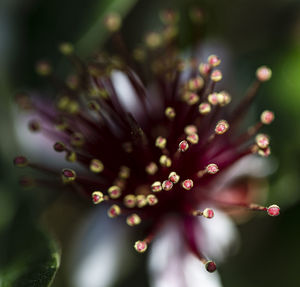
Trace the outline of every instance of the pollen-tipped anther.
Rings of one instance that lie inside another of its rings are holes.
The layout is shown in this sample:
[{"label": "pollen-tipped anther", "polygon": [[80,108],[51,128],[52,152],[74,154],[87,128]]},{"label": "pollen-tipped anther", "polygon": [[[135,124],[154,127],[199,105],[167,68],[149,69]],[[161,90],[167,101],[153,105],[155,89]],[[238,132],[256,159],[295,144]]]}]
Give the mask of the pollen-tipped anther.
[{"label": "pollen-tipped anther", "polygon": [[271,69],[266,66],[263,66],[259,67],[256,71],[256,76],[259,81],[262,82],[268,81],[271,77],[272,76],[272,72]]},{"label": "pollen-tipped anther", "polygon": [[118,13],[112,12],[106,16],[104,20],[105,27],[106,27],[108,31],[113,32],[115,32],[119,30],[121,26],[122,22],[121,16]]},{"label": "pollen-tipped anther", "polygon": [[206,218],[210,219],[214,217],[214,212],[211,208],[208,208],[204,209],[204,210],[202,215]]},{"label": "pollen-tipped anther", "polygon": [[223,107],[224,106],[230,103],[231,101],[231,96],[225,91],[221,91],[223,92],[217,93],[217,100],[219,105]]},{"label": "pollen-tipped anther", "polygon": [[218,94],[219,93],[211,93],[213,94],[209,94],[208,97],[208,102],[212,105],[217,105],[219,103]]},{"label": "pollen-tipped anther", "polygon": [[162,186],[163,190],[167,191],[171,190],[173,186],[173,182],[169,180],[165,180],[164,182],[163,180]]},{"label": "pollen-tipped anther", "polygon": [[117,205],[116,204],[112,205],[108,210],[107,213],[110,218],[114,218],[120,215],[121,213],[121,208]]},{"label": "pollen-tipped anther", "polygon": [[28,165],[28,163],[29,163],[27,158],[23,156],[18,156],[14,158],[13,162],[15,166],[20,167],[24,167]]},{"label": "pollen-tipped anther", "polygon": [[196,126],[194,125],[189,125],[185,127],[184,130],[184,131],[186,135],[189,135],[197,133],[197,131],[198,131]]},{"label": "pollen-tipped anther", "polygon": [[139,194],[141,195],[137,195],[136,198],[136,202],[138,207],[141,208],[147,205],[147,203],[148,203],[146,198],[145,195]]},{"label": "pollen-tipped anther", "polygon": [[199,108],[199,113],[203,115],[205,115],[209,113],[210,113],[211,109],[211,107],[209,103],[205,102],[204,102],[200,104],[198,110]]},{"label": "pollen-tipped anther", "polygon": [[266,149],[269,145],[270,141],[269,143],[269,137],[267,135],[263,134],[258,134],[255,138],[256,143],[258,146],[258,147],[262,149]]},{"label": "pollen-tipped anther", "polygon": [[221,62],[220,58],[218,56],[214,55],[210,55],[208,58],[208,63],[213,67],[217,67]]},{"label": "pollen-tipped anther", "polygon": [[212,164],[207,165],[206,170],[207,173],[210,174],[216,174],[219,170],[218,166],[217,165],[212,163]]},{"label": "pollen-tipped anther", "polygon": [[102,162],[100,160],[96,159],[92,159],[90,163],[90,166],[89,167],[91,171],[95,173],[99,173],[103,171],[104,170],[104,166]]},{"label": "pollen-tipped anther", "polygon": [[151,162],[146,166],[145,170],[149,175],[153,175],[157,172],[158,168],[157,164],[153,162]]},{"label": "pollen-tipped anther", "polygon": [[147,243],[144,241],[139,241],[141,240],[137,241],[136,240],[134,247],[137,252],[142,253],[146,251],[148,246],[147,247]]},{"label": "pollen-tipped anther", "polygon": [[116,199],[120,197],[122,193],[120,187],[116,186],[112,186],[107,190],[109,191],[107,191],[109,195],[112,199]]},{"label": "pollen-tipped anther", "polygon": [[272,123],[275,117],[273,112],[268,110],[264,110],[266,111],[262,111],[264,112],[262,113],[260,118],[262,123],[268,125]]},{"label": "pollen-tipped anther", "polygon": [[188,150],[189,146],[188,142],[185,140],[184,140],[180,142],[179,145],[178,149],[180,152],[184,152]]},{"label": "pollen-tipped anther", "polygon": [[261,157],[266,157],[270,156],[271,152],[271,150],[269,146],[267,148],[263,149],[258,149],[257,151],[258,155],[263,156]]},{"label": "pollen-tipped anther", "polygon": [[126,219],[126,223],[130,226],[135,226],[141,223],[141,219],[140,216],[134,213],[135,214],[129,215]]},{"label": "pollen-tipped anther", "polygon": [[171,172],[169,175],[169,177],[168,177],[171,182],[175,184],[180,180],[180,176],[175,172]]},{"label": "pollen-tipped anther", "polygon": [[174,109],[175,108],[169,107],[168,106],[165,110],[165,114],[167,118],[171,120],[175,118],[176,114],[176,113]]},{"label": "pollen-tipped anther", "polygon": [[193,181],[191,179],[187,179],[182,182],[182,186],[185,190],[189,190],[193,188]]},{"label": "pollen-tipped anther", "polygon": [[268,215],[273,216],[278,216],[280,213],[280,207],[277,205],[270,205],[267,209],[267,211]]},{"label": "pollen-tipped anther", "polygon": [[216,271],[217,267],[216,269],[216,265],[215,262],[211,261],[207,261],[205,264],[205,267],[208,272],[212,273],[212,272]]},{"label": "pollen-tipped anther", "polygon": [[166,138],[159,136],[156,138],[155,145],[155,146],[161,149],[164,149],[166,146],[167,141]]},{"label": "pollen-tipped anther", "polygon": [[160,181],[155,181],[151,186],[151,190],[154,192],[160,192],[162,190],[162,186]]},{"label": "pollen-tipped anther", "polygon": [[158,201],[157,197],[153,194],[149,194],[148,196],[147,194],[146,200],[147,198],[148,205],[152,206],[157,204],[158,202]]},{"label": "pollen-tipped anther", "polygon": [[211,66],[207,63],[201,63],[199,66],[199,71],[202,76],[207,76],[211,70]]},{"label": "pollen-tipped anther", "polygon": [[197,133],[192,134],[188,135],[186,139],[188,139],[186,140],[192,144],[197,144],[199,141],[199,137]]},{"label": "pollen-tipped anther", "polygon": [[104,196],[102,192],[100,191],[94,191],[92,194],[92,200],[94,204],[98,204],[104,201]]},{"label": "pollen-tipped anther", "polygon": [[188,88],[192,91],[196,91],[201,89],[204,85],[204,81],[202,77],[195,77],[197,78],[190,79],[188,83]]},{"label": "pollen-tipped anther", "polygon": [[229,128],[229,125],[227,121],[225,120],[220,120],[217,124],[215,128],[215,132],[216,134],[221,135],[227,132]]},{"label": "pollen-tipped anther", "polygon": [[159,160],[159,161],[161,165],[161,166],[166,167],[170,167],[172,165],[172,161],[168,156],[164,155],[162,155]]},{"label": "pollen-tipped anther", "polygon": [[61,177],[62,175],[62,180],[64,183],[68,183],[73,182],[76,178],[76,172],[74,170],[70,169],[66,169],[68,168],[62,170],[62,172]]},{"label": "pollen-tipped anther", "polygon": [[211,79],[213,82],[217,82],[221,81],[223,76],[222,77],[222,72],[219,70],[214,70],[211,74]]},{"label": "pollen-tipped anther", "polygon": [[134,208],[136,204],[136,196],[132,194],[129,194],[125,196],[123,200],[124,205],[128,208]]}]

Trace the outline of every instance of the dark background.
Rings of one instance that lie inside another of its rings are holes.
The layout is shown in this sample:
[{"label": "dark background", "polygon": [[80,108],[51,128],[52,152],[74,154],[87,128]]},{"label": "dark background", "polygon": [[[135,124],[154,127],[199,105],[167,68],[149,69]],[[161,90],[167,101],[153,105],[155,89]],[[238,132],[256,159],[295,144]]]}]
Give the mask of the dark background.
[{"label": "dark background", "polygon": [[[277,168],[269,178],[270,188],[267,202],[279,204],[282,208],[281,217],[274,219],[258,214],[250,221],[240,226],[242,244],[239,252],[219,268],[225,286],[235,287],[284,286],[300,286],[299,259],[300,254],[299,235],[300,204],[299,200],[300,112],[300,2],[296,0],[266,0],[240,1],[236,0],[186,1],[137,1],[133,0],[63,1],[39,1],[1,0],[0,5],[0,91],[1,127],[0,174],[0,220],[1,248],[0,271],[6,270],[15,279],[29,263],[33,266],[38,266],[52,260],[46,253],[53,248],[46,234],[37,227],[37,217],[42,217],[43,226],[48,225],[57,232],[57,236],[63,243],[68,232],[62,227],[53,223],[61,210],[52,206],[47,214],[42,211],[47,201],[34,193],[21,191],[17,184],[17,173],[12,164],[12,158],[21,151],[15,132],[15,110],[13,99],[15,93],[24,88],[43,85],[33,70],[36,60],[46,57],[63,72],[66,64],[57,50],[57,45],[62,41],[70,41],[75,43],[80,55],[85,56],[92,52],[102,45],[106,38],[102,23],[103,15],[111,9],[118,9],[125,17],[122,32],[130,46],[137,42],[144,33],[159,26],[158,13],[160,9],[169,7],[186,11],[194,3],[204,8],[205,16],[203,31],[205,38],[226,48],[230,53],[231,77],[228,76],[228,84],[237,95],[242,94],[250,83],[256,67],[265,63],[273,68],[273,80],[264,86],[252,110],[253,116],[258,116],[261,110],[267,108],[276,111],[276,121],[268,129],[272,142],[272,158]],[[86,213],[86,205],[70,198],[62,198],[58,206],[67,206],[68,220],[76,219]],[[119,286],[146,286],[147,276],[143,269],[128,276],[126,283],[122,282]],[[193,41],[189,25],[183,17],[181,28],[183,47],[188,47]],[[66,286],[63,267],[59,272],[54,286]],[[25,249],[32,250],[27,255],[23,254]],[[32,266],[31,274],[35,272]]]}]

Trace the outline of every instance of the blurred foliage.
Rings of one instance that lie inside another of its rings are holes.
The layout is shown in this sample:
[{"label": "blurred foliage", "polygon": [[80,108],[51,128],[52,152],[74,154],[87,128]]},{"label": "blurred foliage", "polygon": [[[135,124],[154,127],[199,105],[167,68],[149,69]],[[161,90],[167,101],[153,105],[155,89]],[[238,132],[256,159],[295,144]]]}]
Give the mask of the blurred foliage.
[{"label": "blurred foliage", "polygon": [[[240,253],[231,258],[221,269],[224,286],[264,286],[272,282],[272,286],[297,285],[297,259],[300,254],[297,242],[299,232],[297,227],[300,212],[299,195],[299,184],[300,127],[299,123],[300,91],[300,46],[299,42],[300,4],[299,0],[242,0],[165,1],[109,0],[87,1],[47,1],[33,0],[29,1],[8,0],[0,2],[0,23],[5,23],[0,30],[0,50],[1,134],[7,136],[1,141],[0,160],[1,174],[0,195],[0,286],[47,286],[52,279],[59,264],[59,254],[54,243],[38,226],[36,202],[33,197],[20,191],[15,183],[16,179],[10,163],[13,156],[18,150],[18,145],[15,141],[11,105],[14,92],[24,87],[35,87],[41,84],[34,72],[34,64],[37,59],[47,57],[56,65],[62,62],[57,50],[57,45],[62,41],[76,42],[79,53],[85,56],[102,45],[107,36],[102,24],[104,16],[110,10],[119,10],[125,19],[122,31],[127,42],[131,48],[141,39],[145,33],[159,27],[158,11],[163,8],[174,8],[184,12],[194,5],[198,5],[205,10],[205,23],[201,32],[208,39],[216,39],[229,50],[233,56],[234,77],[233,85],[237,86],[235,93],[240,95],[250,82],[257,66],[263,64],[269,64],[273,70],[273,80],[263,87],[253,109],[257,117],[262,109],[269,108],[276,112],[276,123],[267,129],[272,138],[272,146],[273,158],[278,165],[278,169],[270,178],[271,187],[269,201],[275,201],[283,205],[282,217],[275,220],[258,216],[253,220],[240,228],[243,244]],[[127,276],[126,286],[145,286],[147,278],[144,268],[145,264],[139,264],[141,270],[136,270]],[[182,16],[181,23],[181,46],[188,46],[194,40],[187,19]],[[287,264],[287,254],[294,254],[294,258],[289,258]],[[66,286],[57,281],[54,286]]]}]

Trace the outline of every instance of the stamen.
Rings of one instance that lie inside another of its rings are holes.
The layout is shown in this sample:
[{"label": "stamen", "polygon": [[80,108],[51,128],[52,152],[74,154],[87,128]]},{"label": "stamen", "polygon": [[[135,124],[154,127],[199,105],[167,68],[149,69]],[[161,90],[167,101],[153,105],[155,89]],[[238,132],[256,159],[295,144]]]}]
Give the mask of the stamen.
[{"label": "stamen", "polygon": [[209,103],[205,102],[203,104],[202,102],[199,106],[199,113],[203,115],[205,115],[209,113],[210,113],[211,109],[211,107]]},{"label": "stamen", "polygon": [[217,124],[215,130],[215,132],[217,135],[221,135],[227,132],[229,128],[229,125],[227,121],[225,120],[220,120]]},{"label": "stamen", "polygon": [[100,160],[96,159],[92,159],[90,163],[90,170],[95,173],[99,173],[103,171],[104,170],[104,166],[103,164]]},{"label": "stamen", "polygon": [[172,181],[168,180],[164,180],[166,181],[163,181],[162,186],[163,190],[168,191],[172,189],[173,185]]},{"label": "stamen", "polygon": [[191,179],[187,179],[182,182],[182,186],[185,190],[189,190],[193,188],[193,181]]},{"label": "stamen", "polygon": [[135,195],[131,194],[129,194],[125,196],[123,200],[124,205],[128,208],[134,208],[136,204],[136,199]]},{"label": "stamen", "polygon": [[188,142],[185,140],[184,140],[179,143],[179,147],[178,150],[182,152],[184,152],[188,150],[189,146]]},{"label": "stamen", "polygon": [[148,246],[146,242],[144,241],[139,241],[141,240],[137,241],[136,240],[134,247],[136,251],[140,253],[144,253],[147,249]]},{"label": "stamen", "polygon": [[265,110],[261,115],[261,122],[264,124],[268,125],[272,123],[275,117],[273,112],[268,110]]},{"label": "stamen", "polygon": [[205,263],[205,267],[208,272],[212,273],[216,270],[216,266],[215,262],[209,260]]},{"label": "stamen", "polygon": [[165,114],[167,118],[171,120],[175,118],[176,114],[176,113],[174,109],[175,108],[169,107],[168,106],[165,110]]},{"label": "stamen", "polygon": [[171,182],[175,184],[178,183],[179,179],[180,181],[180,177],[176,172],[172,172],[168,175],[170,176],[168,177]]},{"label": "stamen", "polygon": [[15,166],[20,167],[24,167],[28,166],[28,162],[29,163],[27,158],[23,156],[18,156],[16,157],[15,157],[13,162]]},{"label": "stamen", "polygon": [[149,175],[153,175],[157,172],[158,168],[157,164],[153,162],[151,162],[146,166],[145,170]]},{"label": "stamen", "polygon": [[77,156],[75,152],[73,151],[67,151],[65,158],[67,161],[72,162],[76,162],[77,158]]},{"label": "stamen", "polygon": [[212,93],[208,95],[208,102],[212,105],[217,105],[219,102],[218,93]]},{"label": "stamen", "polygon": [[109,195],[112,199],[116,199],[120,197],[122,193],[120,187],[116,186],[112,186],[107,190],[109,191],[107,191]]},{"label": "stamen", "polygon": [[277,205],[272,205],[268,207],[267,210],[268,215],[273,216],[278,216],[280,213],[280,207]]},{"label": "stamen", "polygon": [[136,198],[136,202],[138,207],[141,208],[147,205],[147,203],[148,203],[146,198],[145,196],[140,194],[141,195],[137,195]]},{"label": "stamen", "polygon": [[63,169],[61,174],[63,183],[69,183],[75,181],[76,177],[76,172],[74,170],[65,168],[66,169]]},{"label": "stamen", "polygon": [[155,181],[151,186],[151,190],[154,192],[160,192],[162,190],[162,186],[160,181]]},{"label": "stamen", "polygon": [[204,216],[206,218],[210,219],[214,217],[214,211],[210,208],[205,208],[203,212],[199,210],[196,210],[192,212],[192,215],[195,216]]},{"label": "stamen", "polygon": [[159,202],[158,201],[157,197],[153,194],[149,194],[146,199],[147,199],[148,204],[151,206],[155,205]]},{"label": "stamen", "polygon": [[201,63],[199,66],[199,71],[202,76],[208,76],[211,70],[211,68],[209,64],[205,63]]},{"label": "stamen", "polygon": [[197,133],[197,127],[194,125],[189,125],[185,127],[184,130],[184,131],[186,135],[191,135]]},{"label": "stamen", "polygon": [[218,104],[222,107],[228,105],[231,101],[231,96],[225,91],[223,91],[217,94],[217,98]]},{"label": "stamen", "polygon": [[166,167],[170,167],[172,165],[172,161],[168,156],[164,155],[162,155],[159,160],[159,161],[161,165],[161,166]]},{"label": "stamen", "polygon": [[167,141],[166,138],[160,136],[158,137],[157,137],[155,142],[155,146],[161,149],[164,149],[166,146]]},{"label": "stamen", "polygon": [[208,63],[209,63],[211,67],[218,67],[216,66],[220,65],[221,61],[219,57],[215,55],[210,55],[208,58]]},{"label": "stamen", "polygon": [[212,164],[207,165],[207,167],[203,170],[198,171],[197,173],[197,177],[201,178],[202,177],[206,174],[212,174],[212,175],[217,173],[219,170],[218,166],[216,164],[212,163]]},{"label": "stamen", "polygon": [[266,149],[269,145],[270,141],[269,143],[269,139],[267,135],[263,134],[258,134],[255,139],[256,142],[259,148],[264,149]]},{"label": "stamen", "polygon": [[183,99],[188,105],[192,105],[196,104],[199,100],[199,96],[197,94],[190,92],[186,92],[183,97]]},{"label": "stamen", "polygon": [[202,89],[202,88],[204,85],[204,81],[202,77],[197,77],[193,79],[189,79],[188,86],[191,91],[196,91]]},{"label": "stamen", "polygon": [[130,226],[135,226],[141,223],[141,218],[138,216],[140,215],[138,215],[134,213],[134,214],[128,216],[126,220],[126,223]]},{"label": "stamen", "polygon": [[197,144],[199,142],[199,138],[198,134],[195,133],[193,134],[188,135],[186,139],[192,144]]},{"label": "stamen", "polygon": [[268,81],[271,77],[272,76],[272,72],[271,69],[266,66],[262,66],[258,68],[256,72],[256,76],[259,81],[262,82]]},{"label": "stamen", "polygon": [[211,80],[214,82],[218,82],[222,80],[222,72],[219,70],[214,70],[211,74]]},{"label": "stamen", "polygon": [[94,204],[98,204],[104,201],[105,200],[104,197],[103,193],[100,191],[94,191],[92,194],[92,200]]},{"label": "stamen", "polygon": [[115,204],[113,205],[109,208],[107,213],[110,218],[114,218],[120,215],[121,213],[121,208],[117,205]]},{"label": "stamen", "polygon": [[258,149],[257,151],[258,155],[263,156],[261,157],[266,157],[270,156],[271,152],[271,151],[270,147],[265,148],[267,149]]}]

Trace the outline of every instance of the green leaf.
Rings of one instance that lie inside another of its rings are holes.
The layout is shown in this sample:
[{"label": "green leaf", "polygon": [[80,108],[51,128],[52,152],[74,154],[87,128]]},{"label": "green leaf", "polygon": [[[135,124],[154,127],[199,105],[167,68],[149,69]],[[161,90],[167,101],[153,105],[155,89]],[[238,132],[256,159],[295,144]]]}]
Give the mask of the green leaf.
[{"label": "green leaf", "polygon": [[28,216],[29,210],[23,206],[17,213],[13,221],[7,229],[1,232],[0,249],[0,287],[41,287],[50,286],[53,280],[60,263],[60,253],[55,243],[41,230],[36,226],[30,216]]},{"label": "green leaf", "polygon": [[123,19],[125,16],[135,4],[138,0],[105,0],[101,1],[97,1],[98,5],[94,10],[96,15],[90,17],[92,20],[85,26],[89,27],[84,31],[83,35],[76,45],[78,53],[83,56],[89,55],[92,52],[94,48],[101,45],[105,40],[108,36],[108,32],[103,24],[106,15],[110,12],[119,12]]}]

